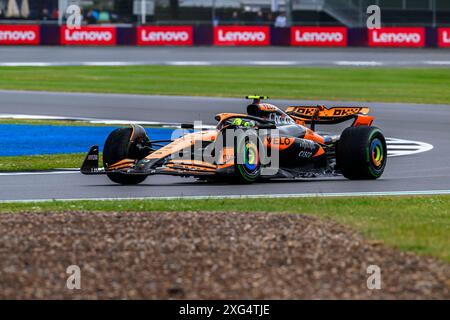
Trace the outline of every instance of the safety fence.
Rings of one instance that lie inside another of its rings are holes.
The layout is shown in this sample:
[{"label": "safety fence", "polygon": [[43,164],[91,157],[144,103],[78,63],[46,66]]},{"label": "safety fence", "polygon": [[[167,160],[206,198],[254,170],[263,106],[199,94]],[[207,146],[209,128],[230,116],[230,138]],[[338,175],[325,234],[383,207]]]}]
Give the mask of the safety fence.
[{"label": "safety fence", "polygon": [[83,26],[78,29],[70,29],[64,26],[46,25],[0,25],[0,45],[50,45],[113,46],[117,45],[160,46],[189,46],[202,45],[225,46],[311,46],[320,47],[333,46],[337,47],[358,46],[383,47],[450,47],[450,28],[412,27],[388,27],[376,29],[336,27],[296,26],[288,28],[278,28],[266,26],[238,26],[234,25],[220,26],[201,25],[197,26],[140,26],[136,27],[112,26]]}]

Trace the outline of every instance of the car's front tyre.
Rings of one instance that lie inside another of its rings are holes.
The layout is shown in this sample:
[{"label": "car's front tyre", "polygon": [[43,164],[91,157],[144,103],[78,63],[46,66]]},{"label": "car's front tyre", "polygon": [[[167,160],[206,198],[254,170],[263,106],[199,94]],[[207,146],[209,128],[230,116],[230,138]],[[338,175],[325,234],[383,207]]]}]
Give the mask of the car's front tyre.
[{"label": "car's front tyre", "polygon": [[[130,140],[133,130],[132,128],[120,128],[113,131],[108,137],[105,143],[103,151],[103,164],[105,168],[124,159],[129,158]],[[107,173],[108,178],[112,181],[119,184],[128,185],[135,185],[141,183],[148,177],[144,175],[130,175],[122,173],[112,173]]]}]

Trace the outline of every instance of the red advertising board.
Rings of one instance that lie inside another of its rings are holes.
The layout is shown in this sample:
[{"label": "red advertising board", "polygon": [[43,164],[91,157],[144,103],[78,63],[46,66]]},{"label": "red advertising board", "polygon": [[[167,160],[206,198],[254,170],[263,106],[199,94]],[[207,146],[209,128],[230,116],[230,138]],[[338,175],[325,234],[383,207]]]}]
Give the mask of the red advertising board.
[{"label": "red advertising board", "polygon": [[425,28],[421,27],[388,27],[390,28],[370,29],[369,32],[369,46],[376,47],[424,47],[425,43]]},{"label": "red advertising board", "polygon": [[347,46],[347,27],[291,27],[291,45],[294,46]]},{"label": "red advertising board", "polygon": [[192,26],[148,26],[146,27],[137,27],[137,44],[142,46],[143,45],[170,45],[185,46],[189,46],[193,44],[193,30]]},{"label": "red advertising board", "polygon": [[84,26],[78,29],[70,29],[66,27],[60,27],[60,40],[61,44],[70,45],[116,45],[116,27],[89,26]]},{"label": "red advertising board", "polygon": [[21,44],[30,45],[38,45],[40,41],[40,27],[37,25],[0,25],[0,45],[23,45]]},{"label": "red advertising board", "polygon": [[214,28],[214,45],[223,46],[266,46],[270,45],[270,28],[266,26],[218,26]]},{"label": "red advertising board", "polygon": [[438,28],[438,46],[441,47],[450,47],[450,28]]}]

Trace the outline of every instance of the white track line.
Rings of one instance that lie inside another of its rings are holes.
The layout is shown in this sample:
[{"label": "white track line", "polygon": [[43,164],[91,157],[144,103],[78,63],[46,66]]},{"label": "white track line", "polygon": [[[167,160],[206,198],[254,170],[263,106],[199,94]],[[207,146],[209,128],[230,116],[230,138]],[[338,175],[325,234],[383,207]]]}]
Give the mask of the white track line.
[{"label": "white track line", "polygon": [[127,62],[120,62],[110,61],[112,62],[104,61],[96,61],[94,62],[84,62],[80,63],[81,65],[86,66],[130,66],[134,64]]},{"label": "white track line", "polygon": [[50,175],[69,174],[80,173],[79,169],[66,169],[68,170],[56,171],[43,171],[31,172],[33,171],[27,172],[0,172],[0,176],[15,176],[34,175]]},{"label": "white track line", "polygon": [[204,61],[174,61],[172,62],[168,62],[164,63],[167,65],[176,66],[208,66],[213,65],[213,63]]},{"label": "white track line", "polygon": [[[72,118],[56,116],[42,115],[35,115],[15,114],[0,114],[0,119],[12,119],[17,120],[15,119],[24,120],[72,120],[72,119]],[[73,120],[77,120],[75,119],[73,119]]]},{"label": "white track line", "polygon": [[416,154],[426,152],[431,150],[434,148],[433,145],[424,142],[408,140],[393,138],[386,138],[386,140],[388,151],[388,156],[391,157],[403,156]]},{"label": "white track line", "polygon": [[54,63],[38,62],[2,62],[4,63],[0,63],[0,66],[5,67],[44,67],[54,66],[58,65]]},{"label": "white track line", "polygon": [[91,118],[71,117],[52,116],[44,115],[37,115],[15,114],[0,114],[0,119],[30,120],[52,120],[75,121],[88,122],[94,124],[109,124],[113,125],[137,124],[159,126],[176,126],[176,127],[180,126],[180,123],[162,122],[149,121],[135,120],[124,120],[102,119]]},{"label": "white track line", "polygon": [[380,66],[384,65],[384,63],[376,61],[337,61],[333,64],[335,64],[339,66]]},{"label": "white track line", "polygon": [[196,61],[133,61],[89,61],[67,62],[1,62],[0,67],[44,67],[67,66],[134,66],[157,65],[182,66],[221,66],[226,65],[273,66],[297,66],[308,65],[343,66],[366,67],[397,66],[413,65],[444,66],[450,66],[450,61],[446,60],[442,61],[437,60],[404,62],[362,61],[348,61],[344,60],[340,61],[314,61],[310,60],[306,61],[287,61],[279,60],[267,61],[263,60],[249,61],[205,61],[200,60]]},{"label": "white track line", "polygon": [[297,65],[300,63],[293,61],[250,61],[248,62],[243,63],[245,64],[266,66],[286,66]]},{"label": "white track line", "polygon": [[450,65],[450,61],[424,61],[425,64],[432,65],[439,65],[443,66]]},{"label": "white track line", "polygon": [[132,197],[128,198],[124,197],[116,198],[80,198],[50,199],[37,199],[15,200],[0,200],[0,203],[30,203],[34,202],[71,201],[115,201],[138,200],[211,200],[234,199],[253,199],[270,198],[274,199],[281,198],[304,198],[327,197],[370,197],[389,196],[430,195],[446,195],[450,194],[450,190],[433,190],[429,191],[403,191],[381,192],[359,192],[337,193],[313,193],[291,194],[287,194],[269,195],[265,194],[257,195],[233,195],[211,196],[180,196],[158,197]]}]

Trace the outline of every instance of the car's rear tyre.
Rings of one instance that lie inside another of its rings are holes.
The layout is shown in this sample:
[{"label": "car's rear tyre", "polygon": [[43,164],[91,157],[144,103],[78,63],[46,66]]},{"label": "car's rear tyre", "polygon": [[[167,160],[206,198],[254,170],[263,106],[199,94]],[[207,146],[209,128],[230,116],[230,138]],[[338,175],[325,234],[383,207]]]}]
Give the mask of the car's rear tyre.
[{"label": "car's rear tyre", "polygon": [[248,184],[256,181],[260,178],[261,172],[261,155],[263,151],[260,150],[261,144],[258,136],[255,131],[247,131],[247,133],[237,137],[235,142],[234,149],[235,160],[233,181],[236,183],[244,183]]},{"label": "car's rear tyre", "polygon": [[[106,169],[110,165],[122,160],[128,158],[128,153],[130,146],[130,140],[133,129],[131,128],[120,128],[113,131],[108,137],[105,143],[103,151],[103,164]],[[138,184],[144,181],[148,176],[136,175],[130,175],[119,173],[107,173],[108,178],[112,181],[119,184],[129,185],[133,185]]]},{"label": "car's rear tyre", "polygon": [[343,175],[347,178],[353,180],[369,180],[378,179],[383,173],[386,165],[387,157],[387,151],[386,140],[379,128],[363,126],[361,127],[350,127],[344,130],[338,143],[336,153],[337,165]]}]

